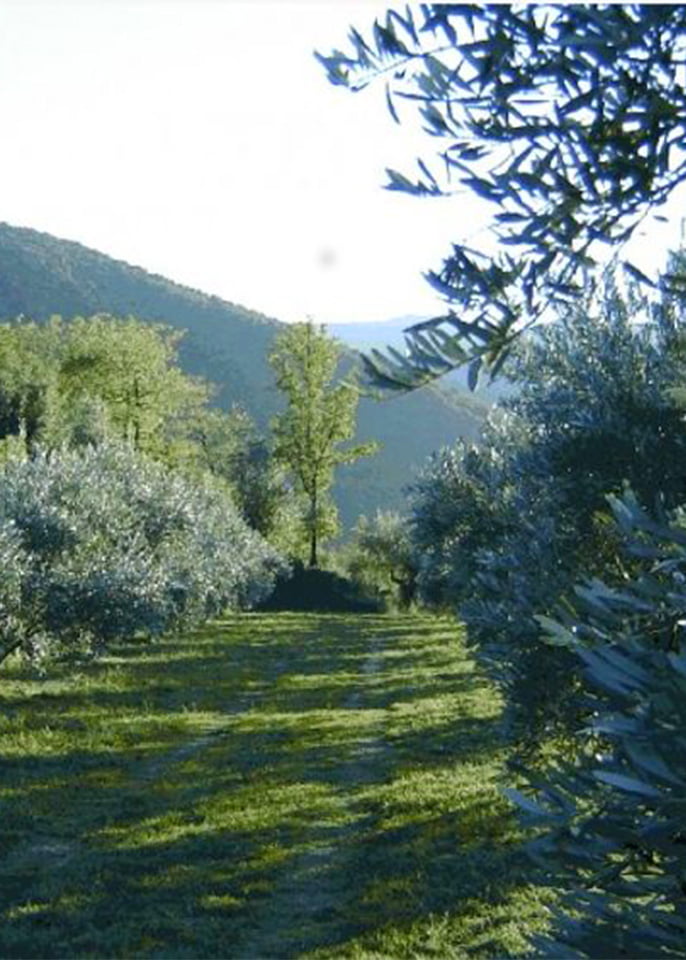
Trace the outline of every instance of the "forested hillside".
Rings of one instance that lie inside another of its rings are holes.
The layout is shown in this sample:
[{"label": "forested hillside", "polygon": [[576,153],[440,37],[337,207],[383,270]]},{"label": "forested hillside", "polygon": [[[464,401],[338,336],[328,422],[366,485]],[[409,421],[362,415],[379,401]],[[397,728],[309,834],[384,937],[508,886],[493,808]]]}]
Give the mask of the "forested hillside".
[{"label": "forested hillside", "polygon": [[[188,331],[180,346],[180,363],[186,372],[204,377],[217,385],[216,404],[226,409],[239,402],[264,428],[280,403],[266,359],[274,337],[282,326],[278,321],[222,299],[201,293],[74,243],[29,229],[0,224],[0,320],[9,320],[21,314],[41,322],[56,313],[68,317],[103,312],[134,316]],[[473,440],[479,434],[481,419],[478,410],[455,395],[448,397],[431,387],[383,404],[364,398],[359,409],[359,437],[379,440],[383,448],[375,457],[340,469],[336,494],[344,524],[349,526],[360,513],[373,513],[377,507],[389,508],[401,504],[403,487],[430,453],[460,436]]]}]

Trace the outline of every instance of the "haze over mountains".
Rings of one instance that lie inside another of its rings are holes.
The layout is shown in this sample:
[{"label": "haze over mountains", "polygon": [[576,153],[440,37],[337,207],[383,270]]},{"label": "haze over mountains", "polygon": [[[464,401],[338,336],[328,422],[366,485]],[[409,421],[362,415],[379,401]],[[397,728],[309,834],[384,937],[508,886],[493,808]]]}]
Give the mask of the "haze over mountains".
[{"label": "haze over mountains", "polygon": [[[283,325],[254,311],[183,286],[75,243],[32,230],[0,223],[0,320],[8,321],[22,315],[40,322],[57,313],[66,318],[103,312],[129,316],[186,330],[179,352],[181,366],[186,372],[203,377],[217,385],[215,404],[225,409],[240,403],[264,430],[281,403],[267,359],[274,338]],[[403,490],[430,453],[462,436],[471,440],[478,438],[482,416],[479,404],[458,393],[426,387],[411,394],[381,402],[363,397],[358,416],[358,439],[377,439],[384,445],[378,455],[341,468],[335,494],[344,524],[351,525],[361,513],[372,514],[378,509],[403,508]],[[339,331],[342,325],[332,325],[328,330],[345,341],[351,341]]]},{"label": "haze over mountains", "polygon": [[[402,350],[405,345],[404,329],[430,318],[427,316],[405,315],[377,322],[341,323],[327,325],[328,331],[347,345],[359,351],[369,350],[373,348],[382,349],[387,345]],[[441,382],[441,388],[457,388],[463,395],[455,398],[461,403],[472,404],[477,408],[481,405],[490,405],[499,398],[512,392],[511,386],[502,378],[491,384],[482,377],[474,393],[469,392],[467,368],[463,367],[445,376]]]}]

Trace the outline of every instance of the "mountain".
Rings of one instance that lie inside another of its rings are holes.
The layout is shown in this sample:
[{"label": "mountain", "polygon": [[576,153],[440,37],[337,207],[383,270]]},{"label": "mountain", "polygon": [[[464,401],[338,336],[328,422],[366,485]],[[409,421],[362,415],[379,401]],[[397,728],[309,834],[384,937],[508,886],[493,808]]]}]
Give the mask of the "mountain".
[{"label": "mountain", "polygon": [[103,312],[124,316],[135,315],[140,319],[189,330],[180,347],[181,365],[188,373],[205,377],[219,386],[216,404],[227,409],[233,402],[243,404],[264,425],[276,402],[276,392],[265,359],[274,336],[281,326],[276,320],[170,281],[70,241],[58,239],[48,234],[0,223],[0,319],[11,319],[21,314],[39,321],[57,313],[66,318]]},{"label": "mountain", "polygon": [[[32,230],[0,223],[0,321],[23,315],[40,322],[57,313],[66,318],[103,312],[136,317],[186,330],[179,352],[180,365],[186,372],[204,377],[218,386],[214,402],[225,410],[235,403],[241,404],[264,429],[281,404],[267,359],[274,338],[283,325],[278,321],[224,300],[181,285],[75,243]],[[473,440],[479,436],[482,417],[478,407],[434,388],[424,388],[409,395],[382,402],[363,397],[358,415],[358,439],[378,439],[383,445],[380,454],[340,468],[335,494],[344,524],[350,526],[361,513],[403,507],[403,489],[430,453],[460,436]]]},{"label": "mountain", "polygon": [[403,331],[407,328],[429,318],[424,316],[414,315],[405,315],[380,321],[336,323],[327,325],[327,331],[332,335],[358,350],[366,350],[372,347],[380,348],[387,345],[402,347],[404,343]]}]

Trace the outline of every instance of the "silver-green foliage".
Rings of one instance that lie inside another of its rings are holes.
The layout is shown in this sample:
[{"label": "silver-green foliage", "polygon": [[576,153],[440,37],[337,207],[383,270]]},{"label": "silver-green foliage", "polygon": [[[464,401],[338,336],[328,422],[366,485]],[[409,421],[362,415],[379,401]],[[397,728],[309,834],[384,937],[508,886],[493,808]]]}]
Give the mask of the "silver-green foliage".
[{"label": "silver-green foliage", "polygon": [[[621,574],[616,537],[606,519],[606,493],[620,493],[627,480],[651,508],[660,489],[671,507],[686,499],[686,426],[668,391],[681,378],[680,335],[674,312],[621,298],[610,281],[599,301],[575,309],[522,344],[511,373],[519,392],[489,419],[480,448],[457,447],[438,456],[414,488],[414,537],[421,558],[420,589],[426,599],[442,605],[453,602],[507,689],[513,711],[530,720],[537,737],[541,724],[556,718],[567,723],[567,695],[573,694],[578,672],[566,651],[552,651],[542,643],[535,615],[549,613],[582,575]],[[636,327],[631,319],[639,310],[648,322]]]},{"label": "silver-green foliage", "polygon": [[209,481],[191,483],[125,445],[105,444],[98,447],[37,453],[33,459],[7,461],[0,474],[0,549],[4,557],[1,594],[3,612],[0,657],[19,646],[29,655],[40,655],[75,645],[101,646],[114,639],[142,632],[154,636],[179,625],[197,622],[224,609],[250,605],[268,593],[281,563],[276,554],[238,515],[226,493]]},{"label": "silver-green foliage", "polygon": [[[441,266],[426,277],[448,306],[445,315],[409,328],[405,355],[393,350],[365,358],[368,374],[381,386],[404,390],[471,360],[472,377],[483,364],[496,372],[520,331],[545,315],[550,304],[566,304],[585,292],[587,268],[596,266],[599,242],[617,246],[630,237],[652,208],[662,205],[686,176],[686,158],[673,147],[683,139],[686,113],[683,60],[686,37],[686,9],[681,4],[423,4],[389,11],[364,33],[351,28],[346,50],[318,56],[332,83],[357,91],[371,83],[385,83],[388,109],[397,123],[416,110],[432,148],[419,159],[417,173],[388,170],[388,189],[419,196],[460,197],[467,191],[490,209],[488,242],[468,222]],[[647,280],[633,264],[626,263],[632,275]]]},{"label": "silver-green foliage", "polygon": [[566,648],[583,668],[586,709],[592,714],[587,733],[595,739],[596,749],[589,749],[575,764],[567,763],[542,776],[529,773],[529,783],[539,791],[536,802],[510,791],[512,798],[547,831],[532,844],[532,855],[546,870],[548,880],[569,891],[563,902],[570,915],[559,913],[552,936],[536,941],[537,952],[553,956],[632,957],[684,956],[686,940],[686,732],[686,512],[681,508],[668,519],[655,520],[631,493],[611,500],[616,521],[626,539],[628,554],[637,565],[634,575],[618,588],[594,580],[577,589],[576,609],[560,619],[542,620],[550,642]]}]

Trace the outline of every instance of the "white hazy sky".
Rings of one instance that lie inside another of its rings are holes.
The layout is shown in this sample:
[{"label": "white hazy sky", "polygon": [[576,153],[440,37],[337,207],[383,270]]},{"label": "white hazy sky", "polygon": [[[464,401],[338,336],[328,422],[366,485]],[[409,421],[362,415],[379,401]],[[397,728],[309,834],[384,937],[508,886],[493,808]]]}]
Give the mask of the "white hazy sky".
[{"label": "white hazy sky", "polygon": [[[364,29],[387,5],[374,2],[234,0],[0,0],[0,220],[56,234],[283,320],[294,321],[311,314],[317,322],[366,321],[406,314],[429,314],[442,308],[420,273],[440,263],[452,240],[479,231],[479,214],[466,197],[453,200],[417,199],[381,190],[386,165],[410,169],[415,156],[432,144],[409,124],[397,127],[386,113],[381,88],[354,95],[330,85],[311,51],[344,47],[349,23]],[[661,264],[661,251],[679,236],[676,217],[674,227],[654,227],[634,244],[634,260],[646,270]]]}]

